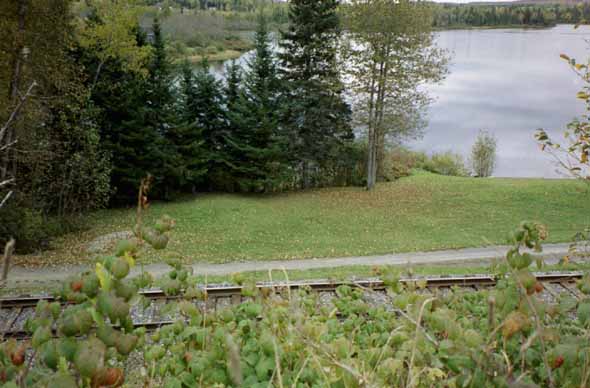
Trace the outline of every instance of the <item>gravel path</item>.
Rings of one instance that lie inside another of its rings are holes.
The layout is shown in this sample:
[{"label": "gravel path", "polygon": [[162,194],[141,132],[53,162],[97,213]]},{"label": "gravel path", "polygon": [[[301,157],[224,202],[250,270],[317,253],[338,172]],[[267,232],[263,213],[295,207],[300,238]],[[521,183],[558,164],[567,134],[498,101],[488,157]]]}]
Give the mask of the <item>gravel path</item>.
[{"label": "gravel path", "polygon": [[[226,275],[238,272],[263,271],[284,269],[289,270],[302,270],[326,268],[336,268],[346,266],[375,266],[396,265],[400,266],[409,264],[416,265],[440,265],[447,264],[451,265],[464,264],[484,264],[493,259],[503,257],[508,249],[508,246],[495,246],[491,247],[424,252],[418,252],[359,257],[334,258],[274,261],[233,262],[224,264],[193,264],[194,273],[201,275]],[[28,269],[20,267],[11,268],[8,281],[17,283],[62,281],[70,275],[89,269],[89,266],[68,266],[61,268]],[[547,264],[553,264],[568,252],[569,243],[562,244],[545,244],[543,255],[551,260]],[[156,277],[166,274],[171,268],[165,264],[150,264],[143,267],[145,271],[149,272]],[[140,272],[141,268],[137,266],[132,271],[132,275]]]}]

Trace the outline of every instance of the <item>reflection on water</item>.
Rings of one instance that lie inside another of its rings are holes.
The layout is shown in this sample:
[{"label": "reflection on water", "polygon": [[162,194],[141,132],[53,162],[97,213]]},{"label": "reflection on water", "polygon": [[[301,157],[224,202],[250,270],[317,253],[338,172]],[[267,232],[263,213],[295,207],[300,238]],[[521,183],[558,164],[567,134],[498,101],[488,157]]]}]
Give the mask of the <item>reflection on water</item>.
[{"label": "reflection on water", "polygon": [[[530,177],[559,177],[552,158],[539,150],[534,138],[535,128],[546,128],[550,134],[560,136],[569,120],[584,113],[584,104],[575,98],[583,83],[559,56],[562,52],[583,62],[590,54],[585,39],[590,39],[590,26],[582,26],[576,30],[570,25],[561,25],[551,29],[461,30],[440,32],[437,36],[438,45],[452,53],[449,77],[439,85],[427,86],[436,99],[429,111],[429,124],[422,139],[408,144],[414,149],[430,152],[440,152],[451,150],[467,157],[480,129],[489,130],[498,138],[498,164],[495,176]],[[223,69],[223,64],[212,64],[212,70],[220,77]],[[239,64],[245,64],[251,52],[238,59]]]},{"label": "reflection on water", "polygon": [[428,87],[436,99],[429,112],[429,124],[423,139],[411,143],[412,148],[427,151],[441,151],[452,150],[468,156],[479,129],[485,129],[495,134],[498,139],[498,165],[495,176],[538,177],[558,177],[552,158],[540,151],[533,137],[535,129],[542,127],[559,136],[572,118],[584,113],[584,104],[575,97],[582,86],[582,82],[559,56],[562,52],[585,62],[589,54],[585,39],[590,38],[590,27],[584,27],[574,30],[573,26],[562,25],[548,30],[469,30],[440,32],[437,39],[440,46],[453,52],[449,76],[442,84]]}]

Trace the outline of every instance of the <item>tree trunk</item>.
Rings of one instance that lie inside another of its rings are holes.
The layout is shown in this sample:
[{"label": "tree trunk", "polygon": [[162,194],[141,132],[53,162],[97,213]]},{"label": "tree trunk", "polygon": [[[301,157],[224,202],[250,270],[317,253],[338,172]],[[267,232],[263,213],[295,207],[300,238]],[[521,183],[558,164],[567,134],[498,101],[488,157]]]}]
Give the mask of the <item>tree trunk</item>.
[{"label": "tree trunk", "polygon": [[371,80],[368,119],[368,135],[367,170],[367,190],[371,191],[374,187],[376,182],[376,169],[375,162],[376,164],[375,145],[375,129],[376,131],[374,116],[375,118],[375,105],[374,101],[375,97],[376,69],[376,63],[373,62],[371,73]]},{"label": "tree trunk", "polygon": [[[373,85],[377,83],[377,92],[376,101],[374,101],[372,131],[370,131],[369,145],[370,171],[370,183],[368,180],[368,190],[372,189],[376,183],[379,170],[379,163],[383,160],[380,156],[381,146],[381,142],[380,140],[383,135],[382,125],[383,117],[383,108],[385,88],[385,80],[384,75],[385,63],[380,61],[377,75],[374,70]],[[373,101],[375,97],[372,91],[371,100]]]},{"label": "tree trunk", "polygon": [[377,157],[376,164],[376,168],[377,172],[376,173],[378,181],[383,181],[387,179],[387,174],[385,170],[385,131],[379,131],[377,135],[376,144],[376,159]]},{"label": "tree trunk", "polygon": [[105,59],[102,59],[99,64],[96,71],[93,81],[93,82],[90,88],[90,93],[88,93],[88,99],[91,99],[91,96],[93,91],[96,86],[97,82],[98,82],[101,71],[106,61]]},{"label": "tree trunk", "polygon": [[375,128],[371,128],[369,131],[368,148],[368,156],[367,171],[368,169],[367,178],[367,190],[372,190],[376,183],[376,157]]},{"label": "tree trunk", "polygon": [[[25,20],[27,8],[27,0],[20,0],[18,3],[18,30],[15,40],[15,44],[13,58],[12,74],[8,97],[11,104],[16,106],[18,99],[18,93],[21,82],[24,50],[25,46]],[[7,178],[9,171],[11,171],[14,177],[16,173],[16,164],[14,152],[9,149],[3,154],[0,170],[0,181]],[[16,139],[16,131],[12,125],[7,129],[6,138],[6,144],[12,144]]]},{"label": "tree trunk", "polygon": [[[389,62],[382,62],[380,66],[378,103],[377,122],[376,129],[377,127],[376,140],[376,175],[379,179],[383,179],[385,176],[384,166],[385,148],[385,133],[383,120],[384,116],[385,98],[387,78],[388,76]],[[390,52],[389,46],[386,45],[384,59],[388,57]]]},{"label": "tree trunk", "polygon": [[302,188],[305,189],[311,188],[310,187],[309,166],[309,161],[304,161],[302,164]]}]

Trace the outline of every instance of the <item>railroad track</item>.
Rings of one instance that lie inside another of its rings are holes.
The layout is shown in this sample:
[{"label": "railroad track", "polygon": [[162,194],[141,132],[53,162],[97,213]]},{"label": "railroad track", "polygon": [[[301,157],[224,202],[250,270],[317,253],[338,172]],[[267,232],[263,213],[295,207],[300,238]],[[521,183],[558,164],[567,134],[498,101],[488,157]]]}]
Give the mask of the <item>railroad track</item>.
[{"label": "railroad track", "polygon": [[[35,307],[39,301],[55,302],[56,298],[50,295],[24,296],[0,298],[0,334],[5,338],[25,339],[30,337],[30,333],[24,327],[26,320],[34,314]],[[373,291],[377,293],[385,291],[387,285],[381,280],[375,279],[352,281],[328,281],[258,283],[257,287],[271,293],[285,293],[301,289],[307,289],[327,296],[328,300],[335,295],[336,288],[347,285]],[[420,283],[425,293],[449,290],[456,287],[469,290],[476,291],[495,286],[498,280],[494,277],[487,275],[477,275],[473,276],[452,276],[404,278],[399,281],[407,284],[411,282]],[[136,327],[144,327],[149,330],[154,330],[162,326],[176,322],[166,314],[160,314],[162,307],[169,301],[179,299],[183,296],[167,296],[161,289],[151,289],[138,292],[140,295],[150,300],[150,307],[144,308],[132,307],[133,320]],[[536,273],[537,280],[545,285],[543,292],[548,300],[556,299],[560,294],[566,293],[577,298],[581,297],[574,283],[584,275],[580,272],[566,272],[562,273]],[[233,305],[241,303],[244,299],[241,286],[212,286],[203,288],[207,298],[203,301],[194,301],[203,309],[214,311]]]}]

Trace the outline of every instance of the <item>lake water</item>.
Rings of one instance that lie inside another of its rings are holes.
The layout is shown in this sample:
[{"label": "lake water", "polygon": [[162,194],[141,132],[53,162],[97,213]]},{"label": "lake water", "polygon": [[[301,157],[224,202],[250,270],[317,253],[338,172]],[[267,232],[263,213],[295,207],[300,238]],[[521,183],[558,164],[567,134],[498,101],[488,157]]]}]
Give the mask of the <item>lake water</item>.
[{"label": "lake water", "polygon": [[464,30],[446,31],[437,34],[438,45],[451,53],[450,74],[441,84],[426,86],[435,100],[428,112],[429,124],[422,139],[408,143],[411,148],[428,152],[442,152],[450,150],[467,157],[480,129],[484,129],[494,134],[498,140],[498,158],[495,176],[525,177],[555,177],[559,175],[552,158],[539,150],[534,135],[536,128],[545,128],[551,134],[559,136],[571,119],[584,113],[584,103],[575,98],[583,83],[559,56],[561,52],[585,62],[590,53],[585,39],[590,39],[590,27],[583,26],[576,30],[571,25],[562,25],[549,29]]},{"label": "lake water", "polygon": [[485,129],[495,134],[498,140],[498,164],[494,175],[518,177],[558,177],[553,159],[540,151],[534,137],[535,129],[542,127],[559,137],[573,117],[584,114],[584,103],[574,97],[584,84],[572,71],[564,60],[558,58],[561,52],[585,62],[590,54],[585,39],[590,38],[590,27],[582,27],[575,30],[571,25],[561,25],[554,28],[541,30],[464,30],[439,32],[437,39],[438,45],[452,52],[452,61],[448,77],[439,85],[428,87],[436,100],[429,110],[429,124],[422,139],[411,143],[412,148],[432,152],[451,150],[468,156],[479,129]]}]

